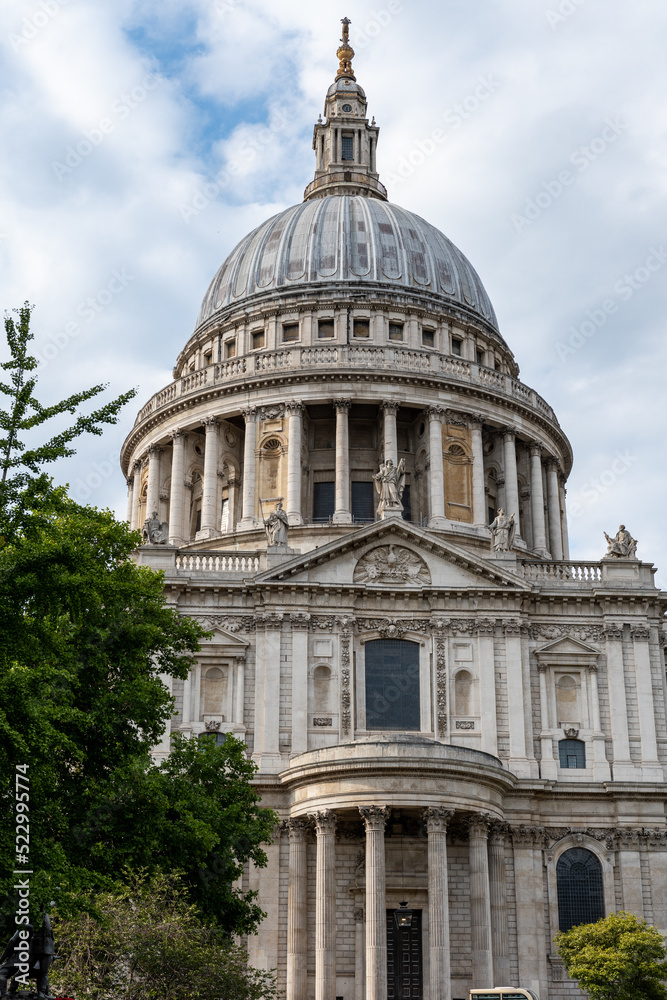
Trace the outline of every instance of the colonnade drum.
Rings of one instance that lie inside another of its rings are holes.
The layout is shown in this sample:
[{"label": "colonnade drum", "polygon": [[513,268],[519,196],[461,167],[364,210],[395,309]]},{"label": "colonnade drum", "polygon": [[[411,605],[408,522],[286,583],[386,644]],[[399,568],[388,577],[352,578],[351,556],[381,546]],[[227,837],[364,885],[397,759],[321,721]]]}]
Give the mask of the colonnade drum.
[{"label": "colonnade drum", "polygon": [[[242,240],[214,275],[190,338],[176,359],[171,382],[145,402],[121,451],[128,488],[127,520],[146,535],[136,560],[164,572],[166,596],[179,613],[197,618],[210,632],[186,681],[164,677],[176,706],[155,757],[168,755],[173,732],[221,741],[230,733],[246,743],[263,801],[281,817],[263,869],[247,869],[241,887],[254,890],[267,918],[246,943],[253,965],[274,970],[289,1000],[463,1000],[472,986],[525,985],[547,1000],[578,997],[552,944],[557,930],[625,908],[667,931],[665,596],[654,585],[654,568],[623,528],[607,551],[600,524],[599,559],[571,560],[565,504],[573,451],[550,404],[523,382],[481,280],[467,258],[431,223],[389,202],[377,170],[379,132],[354,73],[348,23],[344,24],[339,67],[313,135],[317,169],[301,203],[276,214]],[[374,476],[388,459],[405,470],[400,510],[379,511]],[[271,545],[263,523],[279,502],[287,515],[287,537]],[[516,529],[494,547],[491,526],[502,508]],[[409,928],[400,929],[394,915],[404,902],[412,914]]]}]

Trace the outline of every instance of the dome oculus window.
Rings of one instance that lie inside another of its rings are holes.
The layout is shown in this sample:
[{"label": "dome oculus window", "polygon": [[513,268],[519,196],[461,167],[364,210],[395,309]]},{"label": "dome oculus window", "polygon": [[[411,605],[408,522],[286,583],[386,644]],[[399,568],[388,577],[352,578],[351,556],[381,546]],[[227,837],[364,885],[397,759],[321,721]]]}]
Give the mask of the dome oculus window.
[{"label": "dome oculus window", "polygon": [[347,113],[351,113],[352,109],[351,105],[347,104],[344,104],[342,110]]}]

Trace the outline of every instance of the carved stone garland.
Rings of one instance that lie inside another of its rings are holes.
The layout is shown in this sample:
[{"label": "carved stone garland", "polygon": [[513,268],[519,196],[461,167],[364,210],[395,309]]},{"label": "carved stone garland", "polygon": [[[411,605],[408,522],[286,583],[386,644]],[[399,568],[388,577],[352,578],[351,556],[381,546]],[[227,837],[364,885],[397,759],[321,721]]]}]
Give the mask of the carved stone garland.
[{"label": "carved stone garland", "polygon": [[444,637],[438,637],[436,640],[436,670],[437,692],[437,714],[438,736],[443,738],[447,731],[447,683],[446,660],[446,647]]},{"label": "carved stone garland", "polygon": [[350,653],[351,637],[348,633],[341,636],[341,731],[343,738],[350,735],[351,719],[350,668],[351,658]]}]

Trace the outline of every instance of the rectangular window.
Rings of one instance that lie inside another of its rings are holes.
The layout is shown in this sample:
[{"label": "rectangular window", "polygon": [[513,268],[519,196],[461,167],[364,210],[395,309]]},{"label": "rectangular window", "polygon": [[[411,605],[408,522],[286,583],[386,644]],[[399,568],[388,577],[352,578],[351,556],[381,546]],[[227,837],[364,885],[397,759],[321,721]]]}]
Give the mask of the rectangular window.
[{"label": "rectangular window", "polygon": [[410,522],[412,521],[411,502],[410,485],[405,485],[402,497],[403,509],[403,519]]},{"label": "rectangular window", "polygon": [[207,353],[204,359],[206,368],[212,364],[212,353]]},{"label": "rectangular window", "polygon": [[584,769],[586,766],[585,742],[573,739],[564,739],[559,741],[559,762],[561,768],[570,769]]},{"label": "rectangular window", "polygon": [[196,512],[195,532],[199,532],[201,529],[202,512],[200,507]]},{"label": "rectangular window", "polygon": [[225,357],[229,359],[236,356],[236,340],[232,340],[225,343]]},{"label": "rectangular window", "polygon": [[354,139],[352,135],[348,135],[342,134],[342,161],[352,161],[354,158]]},{"label": "rectangular window", "polygon": [[296,342],[299,338],[299,324],[284,324],[282,330],[282,336],[283,342]]},{"label": "rectangular window", "polygon": [[375,509],[374,484],[371,482],[356,482],[352,481],[351,489],[352,518],[354,522],[373,522],[375,519]]},{"label": "rectangular window", "polygon": [[318,339],[330,339],[334,337],[334,323],[333,319],[327,319],[318,321]]},{"label": "rectangular window", "polygon": [[366,703],[366,726],[367,730],[420,731],[419,645],[413,642],[387,639],[368,641],[364,647]]},{"label": "rectangular window", "polygon": [[404,328],[403,324],[399,323],[389,323],[389,341],[403,341],[404,333]]},{"label": "rectangular window", "polygon": [[355,338],[360,338],[367,339],[370,335],[370,325],[368,319],[354,319],[353,334]]},{"label": "rectangular window", "polygon": [[259,331],[252,334],[252,349],[255,350],[263,348],[265,345],[265,335],[264,331]]},{"label": "rectangular window", "polygon": [[221,520],[221,532],[225,533],[228,531],[229,521],[229,503],[228,499],[223,499],[222,503]]},{"label": "rectangular window", "polygon": [[423,328],[422,333],[422,342],[423,346],[431,348],[435,346],[435,330]]},{"label": "rectangular window", "polygon": [[482,351],[477,349],[476,354],[476,361],[478,365],[483,365],[484,363],[484,355]]},{"label": "rectangular window", "polygon": [[461,357],[462,353],[462,342],[460,339],[452,338],[452,346],[451,351],[452,355]]},{"label": "rectangular window", "polygon": [[313,495],[313,521],[316,523],[328,523],[335,512],[335,482],[322,482],[314,484]]}]

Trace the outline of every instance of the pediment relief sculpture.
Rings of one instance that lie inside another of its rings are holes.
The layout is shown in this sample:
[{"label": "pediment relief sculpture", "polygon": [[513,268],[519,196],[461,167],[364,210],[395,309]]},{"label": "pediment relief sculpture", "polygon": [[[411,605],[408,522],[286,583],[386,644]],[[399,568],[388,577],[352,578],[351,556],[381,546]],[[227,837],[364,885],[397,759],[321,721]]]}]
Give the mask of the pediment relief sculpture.
[{"label": "pediment relief sculpture", "polygon": [[397,585],[431,584],[431,576],[425,562],[413,551],[404,547],[391,544],[373,549],[360,559],[355,569],[354,583],[392,584]]}]

